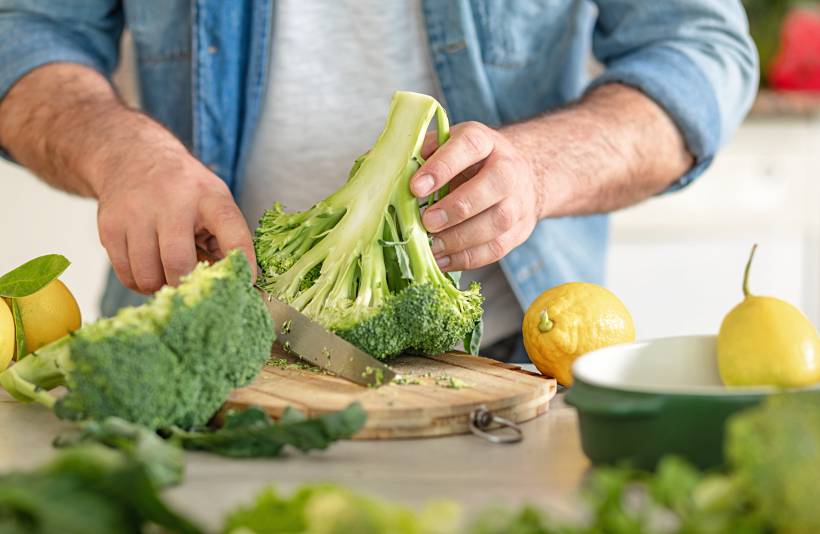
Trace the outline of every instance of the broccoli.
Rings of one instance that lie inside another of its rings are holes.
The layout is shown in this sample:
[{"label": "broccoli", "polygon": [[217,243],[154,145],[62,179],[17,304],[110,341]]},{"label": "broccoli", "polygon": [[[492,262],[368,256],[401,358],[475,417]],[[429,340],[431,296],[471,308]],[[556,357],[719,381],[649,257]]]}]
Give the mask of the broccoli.
[{"label": "broccoli", "polygon": [[[431,249],[429,237],[421,221],[419,201],[410,193],[409,180],[423,162],[420,151],[430,120],[436,115],[439,145],[447,139],[449,130],[445,111],[435,99],[421,94],[398,92],[393,97],[385,128],[372,148],[355,162],[346,183],[338,190],[306,211],[287,214],[278,203],[262,216],[255,234],[255,249],[262,272],[261,287],[375,357],[384,358],[408,351],[426,354],[437,354],[450,349],[474,331],[482,316],[480,286],[475,282],[465,291],[458,290],[456,278],[440,272]],[[445,193],[440,191],[432,197],[439,198]]]},{"label": "broccoli", "polygon": [[[262,299],[251,284],[251,271],[243,253],[234,250],[224,259],[210,266],[201,263],[174,288],[165,286],[145,305],[121,309],[117,316],[99,320],[30,354],[0,375],[0,384],[18,400],[39,402],[53,408],[58,417],[75,420],[101,420],[109,416],[115,416],[153,428],[180,427],[185,429],[206,423],[235,388],[246,384],[255,377],[269,356],[274,334],[271,320]],[[69,392],[57,399],[46,390],[65,385]]]}]

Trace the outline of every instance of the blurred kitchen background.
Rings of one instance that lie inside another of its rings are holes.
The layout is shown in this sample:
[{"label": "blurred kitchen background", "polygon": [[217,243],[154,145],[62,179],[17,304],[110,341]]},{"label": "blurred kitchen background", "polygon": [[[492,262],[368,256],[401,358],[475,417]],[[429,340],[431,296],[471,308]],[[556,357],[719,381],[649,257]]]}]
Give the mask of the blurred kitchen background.
[{"label": "blurred kitchen background", "polygon": [[[626,304],[634,316],[639,338],[696,333],[716,333],[723,315],[740,300],[742,270],[752,244],[760,243],[750,284],[754,292],[778,296],[801,307],[815,325],[820,324],[820,2],[796,2],[789,0],[746,0],[750,23],[762,57],[761,91],[752,113],[706,174],[680,193],[665,195],[613,215],[607,284]],[[40,254],[60,252],[73,262],[62,278],[76,296],[86,322],[98,317],[98,304],[108,266],[107,257],[97,238],[95,203],[51,189],[17,166],[0,160],[0,274]],[[126,41],[117,82],[128,101],[136,102],[131,74],[133,58]]]}]

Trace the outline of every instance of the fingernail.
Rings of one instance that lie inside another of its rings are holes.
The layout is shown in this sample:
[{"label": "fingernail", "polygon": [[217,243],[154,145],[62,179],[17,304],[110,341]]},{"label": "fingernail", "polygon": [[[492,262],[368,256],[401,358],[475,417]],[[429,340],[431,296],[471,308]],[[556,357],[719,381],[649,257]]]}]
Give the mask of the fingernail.
[{"label": "fingernail", "polygon": [[435,184],[435,180],[431,175],[427,174],[423,174],[415,179],[413,183],[413,190],[414,194],[418,197],[423,197],[428,195],[432,193]]},{"label": "fingernail", "polygon": [[423,216],[423,221],[427,229],[431,231],[435,231],[443,227],[447,222],[448,218],[446,212],[442,209],[429,209],[431,210],[426,210]]},{"label": "fingernail", "polygon": [[436,258],[436,262],[439,268],[442,269],[446,268],[450,263],[450,257],[448,256],[442,256],[444,257]]},{"label": "fingernail", "polygon": [[445,247],[443,242],[444,241],[439,238],[436,237],[432,238],[432,240],[431,249],[434,254],[434,255],[439,253],[443,251]]}]

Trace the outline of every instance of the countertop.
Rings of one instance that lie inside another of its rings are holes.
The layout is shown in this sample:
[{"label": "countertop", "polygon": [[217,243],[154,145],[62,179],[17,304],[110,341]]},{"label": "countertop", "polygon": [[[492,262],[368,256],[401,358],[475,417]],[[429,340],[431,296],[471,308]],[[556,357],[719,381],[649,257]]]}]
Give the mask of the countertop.
[{"label": "countertop", "polygon": [[[557,395],[547,413],[522,425],[524,441],[510,445],[496,445],[470,435],[423,439],[376,441],[350,441],[334,444],[328,450],[304,455],[293,451],[279,460],[231,460],[203,453],[187,453],[187,475],[183,484],[166,492],[170,504],[210,530],[218,527],[225,512],[237,505],[250,502],[255,493],[271,483],[288,492],[303,483],[325,481],[339,483],[359,491],[416,507],[435,499],[446,498],[460,502],[468,518],[481,509],[495,505],[515,506],[531,503],[558,517],[577,516],[577,491],[590,465],[580,449],[575,410],[564,404],[562,395]],[[50,444],[54,436],[71,427],[41,406],[19,404],[4,392],[0,394],[0,471],[28,468],[47,460],[54,452]]]}]

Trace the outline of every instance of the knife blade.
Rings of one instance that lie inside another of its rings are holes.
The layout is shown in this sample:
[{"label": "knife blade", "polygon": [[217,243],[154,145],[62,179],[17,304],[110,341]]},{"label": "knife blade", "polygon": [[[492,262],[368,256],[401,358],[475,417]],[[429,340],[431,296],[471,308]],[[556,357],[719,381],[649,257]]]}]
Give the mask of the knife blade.
[{"label": "knife blade", "polygon": [[[397,374],[386,365],[335,334],[329,331],[294,308],[270,295],[259,287],[254,285],[267,307],[274,324],[277,341],[290,352],[302,359],[329,371],[336,375],[358,384],[370,387],[379,387],[392,381]],[[208,251],[198,246],[196,250],[198,260],[213,263],[219,259]]]},{"label": "knife blade", "polygon": [[277,340],[285,349],[302,359],[329,371],[341,377],[358,384],[371,387],[378,387],[392,381],[396,373],[386,365],[330,331],[292,307],[257,287],[260,294],[268,309],[273,322]]}]

